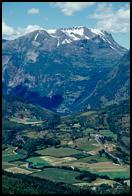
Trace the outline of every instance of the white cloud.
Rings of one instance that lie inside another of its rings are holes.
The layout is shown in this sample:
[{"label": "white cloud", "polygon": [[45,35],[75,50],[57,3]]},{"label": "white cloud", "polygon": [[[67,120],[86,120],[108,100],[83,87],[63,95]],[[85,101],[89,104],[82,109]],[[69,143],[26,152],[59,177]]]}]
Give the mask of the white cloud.
[{"label": "white cloud", "polygon": [[27,27],[23,28],[19,27],[15,29],[12,27],[8,25],[4,22],[2,22],[2,36],[3,38],[11,40],[24,35],[31,32],[39,29],[44,29],[38,25],[28,25]]},{"label": "white cloud", "polygon": [[111,3],[107,3],[106,2],[102,3],[99,3],[98,2],[96,11],[107,11],[105,10],[109,11],[107,10],[111,11],[112,7],[112,4]]},{"label": "white cloud", "polygon": [[4,20],[2,23],[2,34],[5,35],[9,35],[9,36],[13,34],[14,32],[14,28],[6,24]]},{"label": "white cloud", "polygon": [[73,15],[74,13],[80,11],[89,6],[91,6],[95,4],[95,2],[54,2],[56,3],[51,3],[51,6],[60,8],[61,12],[66,15],[69,16]]},{"label": "white cloud", "polygon": [[130,9],[129,4],[125,4],[125,5],[121,7],[116,10],[113,9],[112,4],[100,3],[97,8],[95,12],[89,17],[92,18],[93,18],[97,20],[96,28],[97,26],[97,28],[112,32],[116,33],[119,32],[129,32],[130,30]]},{"label": "white cloud", "polygon": [[17,36],[19,34],[20,35],[24,35],[31,32],[39,29],[44,29],[42,28],[38,25],[28,25],[28,26],[24,28],[18,27],[16,31]]},{"label": "white cloud", "polygon": [[30,8],[32,9],[29,9],[27,13],[30,14],[39,14],[39,9],[35,8]]}]

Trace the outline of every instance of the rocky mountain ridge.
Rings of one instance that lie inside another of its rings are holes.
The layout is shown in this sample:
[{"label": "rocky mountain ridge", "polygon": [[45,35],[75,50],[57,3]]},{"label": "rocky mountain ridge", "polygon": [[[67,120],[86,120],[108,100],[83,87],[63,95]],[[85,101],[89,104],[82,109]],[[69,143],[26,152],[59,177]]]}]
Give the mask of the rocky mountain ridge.
[{"label": "rocky mountain ridge", "polygon": [[[76,103],[81,105],[79,100],[83,99],[86,100],[97,92],[99,83],[101,83],[103,89],[103,81],[107,80],[110,72],[116,69],[118,62],[125,53],[127,53],[127,49],[122,47],[114,41],[111,34],[107,33],[107,32],[94,29],[90,29],[85,27],[76,27],[72,28],[64,28],[56,30],[38,30],[25,35],[14,40],[4,41],[2,45],[2,58],[3,56],[2,72],[3,92],[9,94],[11,93],[17,96],[21,96],[40,105],[49,109],[52,109],[61,113],[67,113],[72,112],[72,109]],[[82,110],[82,106],[80,107],[76,107],[76,111]],[[86,103],[92,107],[93,107],[92,102]],[[98,108],[101,104],[95,104]],[[111,95],[109,99],[114,99]],[[118,87],[115,91],[119,91]],[[32,101],[32,95],[34,99]]]}]

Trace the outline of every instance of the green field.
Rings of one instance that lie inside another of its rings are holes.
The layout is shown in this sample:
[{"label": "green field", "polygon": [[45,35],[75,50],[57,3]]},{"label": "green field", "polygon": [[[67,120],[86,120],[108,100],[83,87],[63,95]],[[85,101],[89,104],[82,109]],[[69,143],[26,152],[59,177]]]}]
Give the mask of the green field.
[{"label": "green field", "polygon": [[2,161],[5,162],[13,161],[18,160],[26,157],[24,156],[26,155],[18,154],[14,155],[16,154],[12,155],[3,155],[2,157]]},{"label": "green field", "polygon": [[91,134],[96,133],[98,132],[91,128],[86,128],[85,131],[85,133],[93,133]]},{"label": "green field", "polygon": [[15,147],[9,145],[7,149],[6,147],[6,149],[2,151],[2,155],[6,156],[5,155],[13,154],[13,152],[15,149]]},{"label": "green field", "polygon": [[31,163],[34,167],[40,167],[49,166],[50,165],[48,161],[45,160],[40,157],[30,157],[32,158],[28,158],[27,161],[27,162]]},{"label": "green field", "polygon": [[80,173],[76,171],[64,170],[66,169],[52,168],[46,168],[42,171],[37,173],[32,174],[33,176],[37,176],[37,177],[49,180],[56,182],[74,183],[81,182],[78,180],[74,178],[77,177],[79,174]]},{"label": "green field", "polygon": [[28,136],[26,137],[34,139],[39,138],[43,138],[47,133],[47,131],[42,131],[38,132],[29,130],[24,130],[26,131],[23,131],[21,135],[24,136]]},{"label": "green field", "polygon": [[82,150],[87,151],[91,151],[97,149],[99,147],[89,144],[88,145],[80,147],[78,147]]},{"label": "green field", "polygon": [[107,172],[96,172],[96,173],[101,175],[105,175],[111,178],[111,179],[120,178],[130,178],[130,171],[128,170],[124,170],[120,171],[115,171],[111,172],[113,171],[109,172],[105,171]]},{"label": "green field", "polygon": [[13,161],[18,160],[26,157],[24,156],[26,155],[21,154],[17,154],[14,152],[15,148],[15,147],[8,146],[10,147],[6,149],[2,152],[2,161],[5,162]]},{"label": "green field", "polygon": [[[91,160],[96,160],[97,157],[96,156],[92,156],[90,157],[82,158],[78,160],[72,161],[68,163],[63,164],[69,166],[71,165],[78,168],[82,171],[89,171],[96,174],[103,175],[110,177],[111,179],[118,178],[129,178],[130,176],[130,174],[129,167],[124,165],[125,166],[121,165],[113,164],[113,162],[106,159],[104,158],[106,157],[100,158],[100,160],[99,162],[97,158],[97,163],[96,161],[91,162]],[[102,158],[102,162],[101,160]]]},{"label": "green field", "polygon": [[51,148],[47,148],[40,150],[36,151],[38,154],[43,155],[47,155],[57,157],[64,157],[73,155],[78,154],[81,152],[78,150],[66,147],[67,148],[59,147],[61,148],[49,147]]},{"label": "green field", "polygon": [[100,147],[96,140],[94,139],[90,139],[89,141],[88,137],[84,137],[82,138],[76,139],[73,144],[70,144],[71,147],[75,147],[75,146],[79,149],[84,151],[88,151],[86,152],[96,150]]},{"label": "green field", "polygon": [[98,155],[91,155],[91,156],[79,159],[79,161],[85,162],[88,163],[92,163],[92,160],[95,160],[97,162],[105,162],[112,161],[106,157],[101,157]]},{"label": "green field", "polygon": [[117,139],[117,135],[112,132],[113,131],[107,130],[100,130],[100,132],[99,130],[100,134],[106,136],[111,137],[115,139]]}]

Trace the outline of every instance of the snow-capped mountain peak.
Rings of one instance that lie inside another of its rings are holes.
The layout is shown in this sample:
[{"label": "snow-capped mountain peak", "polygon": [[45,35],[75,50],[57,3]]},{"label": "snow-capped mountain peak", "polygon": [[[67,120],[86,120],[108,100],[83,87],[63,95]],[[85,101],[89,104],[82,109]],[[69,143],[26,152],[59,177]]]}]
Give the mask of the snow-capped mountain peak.
[{"label": "snow-capped mountain peak", "polygon": [[50,29],[46,30],[49,34],[54,34],[56,31],[56,29]]},{"label": "snow-capped mountain peak", "polygon": [[77,26],[79,27],[64,28],[56,29],[52,29],[46,30],[50,35],[51,36],[55,37],[59,41],[59,45],[58,46],[61,44],[71,43],[72,42],[78,40],[86,39],[88,40],[93,38],[97,36],[101,37],[104,41],[105,40],[106,32],[98,29],[89,28],[82,26]]},{"label": "snow-capped mountain peak", "polygon": [[103,30],[102,30],[91,28],[90,31],[95,34],[98,35],[104,36],[105,34]]},{"label": "snow-capped mountain peak", "polygon": [[81,40],[85,40],[83,39],[89,40],[94,39],[96,43],[97,42],[97,38],[100,43],[99,39],[100,40],[102,40],[108,44],[112,49],[116,50],[116,52],[119,52],[119,46],[114,40],[111,34],[103,30],[98,29],[94,28],[88,28],[84,26],[77,26],[69,28],[52,29],[46,30],[50,35],[51,36],[57,39],[58,41],[57,47],[61,45],[62,44],[68,44],[74,41]]},{"label": "snow-capped mountain peak", "polygon": [[[98,45],[98,47],[108,47],[110,48],[120,55],[121,53],[122,55],[122,51],[126,52],[126,49],[120,46],[113,38],[111,34],[105,31],[97,29],[92,28],[88,28],[84,26],[79,26],[77,27],[66,28],[54,29],[39,29],[22,36],[21,37],[14,40],[14,48],[18,47],[16,46],[17,44],[20,45],[19,42],[24,46],[26,42],[27,43],[31,42],[32,45],[35,50],[38,48],[42,48],[46,50],[50,51],[63,45],[67,45],[71,44],[71,43],[76,45],[76,42],[82,42],[82,40],[87,40],[86,44],[87,43],[89,45]],[[20,40],[25,40],[25,42],[23,41]]]}]

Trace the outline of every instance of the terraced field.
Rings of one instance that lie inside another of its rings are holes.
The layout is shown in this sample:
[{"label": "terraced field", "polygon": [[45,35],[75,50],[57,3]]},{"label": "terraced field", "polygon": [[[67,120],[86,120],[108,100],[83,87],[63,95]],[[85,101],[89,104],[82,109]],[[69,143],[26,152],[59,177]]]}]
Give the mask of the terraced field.
[{"label": "terraced field", "polygon": [[[35,151],[41,155],[40,156],[32,157],[26,159],[26,163],[24,163],[20,160],[26,156],[22,154],[16,154],[14,150],[16,149],[13,147],[11,147],[4,150],[2,158],[3,158],[2,168],[7,171],[14,173],[23,173],[27,175],[29,174],[31,175],[35,174],[39,175],[42,177],[44,176],[42,175],[44,171],[49,171],[46,169],[54,170],[59,172],[61,170],[55,170],[60,168],[46,168],[42,171],[38,169],[51,166],[53,167],[57,167],[64,166],[72,168],[74,170],[75,167],[80,169],[82,171],[90,171],[90,172],[98,174],[102,176],[103,175],[110,177],[111,179],[118,178],[129,178],[130,174],[130,171],[129,166],[114,164],[111,160],[106,157],[101,157],[98,155],[89,155],[85,157],[80,158],[80,154],[83,152],[78,150],[66,147],[66,148],[61,147],[57,148],[54,147],[46,148],[37,151]],[[29,163],[37,169],[29,168],[28,166]],[[70,170],[66,170],[67,172],[71,172]],[[77,173],[74,171],[72,171],[72,173]],[[9,162],[12,161],[11,163]],[[42,173],[41,175],[39,174]],[[52,178],[53,180],[53,175]],[[56,176],[55,179],[56,181]]]}]

